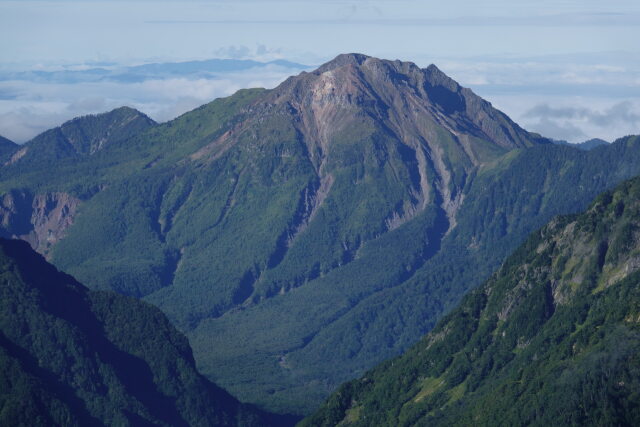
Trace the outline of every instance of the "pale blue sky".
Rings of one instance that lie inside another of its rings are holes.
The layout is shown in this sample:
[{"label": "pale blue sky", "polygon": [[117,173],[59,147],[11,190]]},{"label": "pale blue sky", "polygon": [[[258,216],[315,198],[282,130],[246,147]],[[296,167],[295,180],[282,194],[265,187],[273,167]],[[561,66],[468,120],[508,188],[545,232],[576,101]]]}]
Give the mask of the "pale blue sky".
[{"label": "pale blue sky", "polygon": [[640,0],[597,1],[499,0],[477,1],[364,1],[295,0],[144,1],[0,1],[0,134],[22,142],[45,128],[75,116],[128,103],[163,121],[209,100],[248,85],[273,86],[289,74],[300,70],[274,67],[195,78],[189,75],[154,78],[138,83],[35,82],[9,73],[17,71],[91,68],[97,63],[118,67],[151,62],[174,62],[220,58],[244,58],[262,61],[284,59],[314,66],[344,52],[360,52],[384,58],[408,60],[423,66],[434,63],[465,86],[471,87],[528,129],[539,131],[549,136],[577,141],[593,137],[613,138],[629,133],[640,133]]}]

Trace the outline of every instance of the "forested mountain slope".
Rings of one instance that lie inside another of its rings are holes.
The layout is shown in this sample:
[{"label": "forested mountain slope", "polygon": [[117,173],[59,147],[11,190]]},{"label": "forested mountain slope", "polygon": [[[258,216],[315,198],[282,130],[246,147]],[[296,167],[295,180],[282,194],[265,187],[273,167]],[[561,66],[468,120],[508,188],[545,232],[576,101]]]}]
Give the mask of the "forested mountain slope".
[{"label": "forested mountain slope", "polygon": [[[625,179],[640,174],[640,137],[622,138],[612,145],[585,152],[574,148],[549,145],[513,152],[479,172],[466,191],[466,198],[456,217],[457,225],[443,239],[437,251],[413,270],[411,249],[424,240],[420,222],[411,222],[375,242],[371,247],[377,258],[355,260],[345,269],[343,279],[334,272],[304,286],[282,298],[275,298],[202,324],[189,335],[196,355],[202,354],[200,367],[206,374],[222,364],[231,368],[222,375],[212,375],[214,379],[235,392],[260,401],[267,401],[280,393],[290,402],[297,404],[303,395],[309,409],[325,393],[337,386],[336,381],[361,375],[366,367],[400,353],[432,328],[442,315],[457,305],[463,295],[483,282],[528,235],[556,215],[585,209],[596,195]],[[255,360],[255,369],[240,368],[242,361]],[[263,389],[248,386],[257,378]],[[258,350],[251,353],[246,351],[247,347]]]},{"label": "forested mountain slope", "polygon": [[640,419],[640,180],[635,178],[598,197],[585,214],[557,218],[529,238],[484,285],[474,290],[424,338],[401,357],[387,361],[356,380],[341,386],[317,413],[301,424],[312,426],[363,425],[377,426],[450,425],[637,425]]},{"label": "forested mountain slope", "polygon": [[198,373],[187,339],[175,329],[158,309],[135,299],[101,291],[90,291],[66,274],[59,272],[23,241],[0,239],[0,424],[13,426],[86,425],[252,426],[269,425],[267,415],[240,403],[228,393],[211,383]]}]

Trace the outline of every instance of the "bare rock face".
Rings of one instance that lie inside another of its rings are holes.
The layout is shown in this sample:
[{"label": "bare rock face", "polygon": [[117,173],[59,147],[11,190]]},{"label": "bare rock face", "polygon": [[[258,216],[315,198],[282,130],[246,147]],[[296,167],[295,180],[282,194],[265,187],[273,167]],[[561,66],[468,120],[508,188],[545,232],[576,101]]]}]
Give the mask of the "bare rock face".
[{"label": "bare rock face", "polygon": [[9,160],[5,162],[5,165],[10,165],[15,163],[18,161],[28,153],[29,149],[29,147],[24,146],[26,147],[22,147],[14,153],[12,155],[9,159]]},{"label": "bare rock face", "polygon": [[17,238],[27,241],[33,249],[45,256],[47,256],[54,245],[65,235],[66,231],[73,223],[80,200],[66,193],[57,192],[33,195],[23,191],[13,191],[0,198],[0,236],[4,237]]}]

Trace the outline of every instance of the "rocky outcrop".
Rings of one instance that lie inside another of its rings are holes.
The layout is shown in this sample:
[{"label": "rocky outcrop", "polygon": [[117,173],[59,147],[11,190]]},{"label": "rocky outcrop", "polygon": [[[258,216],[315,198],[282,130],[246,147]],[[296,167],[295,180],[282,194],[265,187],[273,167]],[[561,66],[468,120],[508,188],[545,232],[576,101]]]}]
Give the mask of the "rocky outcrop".
[{"label": "rocky outcrop", "polygon": [[33,249],[45,256],[47,256],[54,245],[65,235],[66,231],[73,223],[80,202],[78,198],[72,196],[67,193],[57,192],[32,195],[24,191],[11,191],[0,198],[0,237],[18,238],[29,242]]},{"label": "rocky outcrop", "polygon": [[18,161],[28,153],[29,147],[22,147],[17,151],[13,154],[7,162],[5,162],[5,165],[10,165],[15,163]]}]

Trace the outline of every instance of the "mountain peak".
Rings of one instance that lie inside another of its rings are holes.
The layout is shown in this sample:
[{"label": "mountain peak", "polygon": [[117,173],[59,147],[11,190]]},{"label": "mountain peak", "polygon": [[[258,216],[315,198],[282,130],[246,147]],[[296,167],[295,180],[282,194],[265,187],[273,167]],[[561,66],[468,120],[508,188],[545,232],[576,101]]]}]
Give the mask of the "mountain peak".
[{"label": "mountain peak", "polygon": [[60,127],[63,128],[72,124],[94,119],[111,120],[119,120],[130,121],[136,119],[141,119],[151,124],[155,124],[155,122],[145,114],[135,108],[127,106],[121,106],[104,113],[94,114],[90,114],[74,118],[62,124]]},{"label": "mountain peak", "polygon": [[318,73],[322,73],[347,65],[354,65],[358,66],[363,64],[366,60],[373,57],[362,54],[356,53],[347,53],[345,54],[341,54],[337,56],[333,59],[326,63],[320,66],[315,72]]},{"label": "mountain peak", "polygon": [[49,162],[71,157],[91,155],[107,146],[119,141],[122,141],[151,127],[157,123],[141,112],[131,107],[123,106],[105,113],[88,115],[75,118],[64,123],[60,126],[46,131],[25,144],[23,150],[20,150],[20,156],[10,162]]},{"label": "mountain peak", "polygon": [[[426,207],[432,197],[439,201],[452,225],[461,199],[459,187],[475,168],[492,161],[512,149],[537,145],[541,139],[524,130],[469,89],[462,87],[433,64],[424,70],[411,62],[385,60],[356,53],[340,55],[311,72],[291,77],[277,87],[256,98],[241,121],[190,156],[194,160],[207,159],[214,160],[248,135],[260,132],[271,135],[281,133],[284,125],[305,147],[305,152],[322,183],[329,186],[334,176],[331,171],[345,162],[345,149],[355,158],[374,155],[382,158],[397,147],[410,153],[418,168],[411,192],[416,196],[403,211],[412,211],[411,215],[398,214],[398,219],[389,219],[392,229]],[[272,138],[254,136],[263,146]],[[390,146],[382,150],[382,141]]]},{"label": "mountain peak", "polygon": [[306,208],[302,223],[282,235],[293,241],[299,230],[303,230],[334,186],[351,185],[341,181],[344,171],[358,164],[377,165],[366,173],[373,176],[386,168],[397,170],[397,164],[407,168],[405,175],[398,173],[393,179],[402,181],[408,194],[404,199],[390,201],[388,206],[398,206],[378,221],[391,231],[430,207],[437,206],[444,214],[447,227],[454,227],[456,213],[462,203],[462,191],[468,178],[481,166],[495,160],[510,150],[535,145],[539,141],[469,89],[463,88],[433,65],[424,70],[411,62],[384,60],[360,54],[352,53],[338,56],[314,71],[291,77],[277,87],[254,98],[231,128],[226,128],[190,156],[192,160],[205,163],[215,161],[234,146],[257,144],[249,151],[264,153],[270,150],[282,151],[282,144],[289,141],[295,145],[284,151],[302,149],[302,158],[315,172],[318,179],[311,190],[305,190],[308,200],[300,204]]},{"label": "mountain peak", "polygon": [[433,131],[434,127],[443,127],[457,139],[462,151],[475,164],[483,162],[480,153],[473,153],[474,147],[467,137],[479,138],[503,149],[511,149],[536,144],[540,138],[535,138],[470,90],[461,86],[433,64],[424,69],[411,62],[396,60],[385,60],[357,53],[339,55],[312,72],[292,77],[266,95],[268,105],[290,105],[299,115],[310,116],[303,123],[315,123],[332,134],[347,126],[348,116],[356,117],[365,114],[379,121],[389,122],[384,127],[398,135],[400,139],[413,138],[429,142],[434,139]]},{"label": "mountain peak", "polygon": [[391,60],[382,59],[358,53],[349,53],[339,55],[330,61],[320,66],[313,74],[320,75],[329,71],[333,71],[345,67],[351,67],[363,70],[377,70],[377,72],[403,74],[405,75],[421,71],[419,67],[414,63],[409,61]]},{"label": "mountain peak", "polygon": [[392,60],[381,59],[363,54],[357,53],[348,53],[339,55],[319,67],[313,73],[317,75],[343,67],[348,66],[353,66],[357,68],[363,67],[375,69],[386,68],[400,74],[408,74],[419,71],[424,74],[433,85],[443,85],[451,88],[460,89],[459,85],[442,71],[434,64],[430,64],[427,68],[421,69],[414,63],[410,61]]},{"label": "mountain peak", "polygon": [[[441,86],[445,87],[450,90],[457,92],[463,88],[454,80],[442,71],[434,64],[430,64],[427,68],[423,70],[428,80],[432,86]],[[471,92],[468,88],[467,90]]]}]

